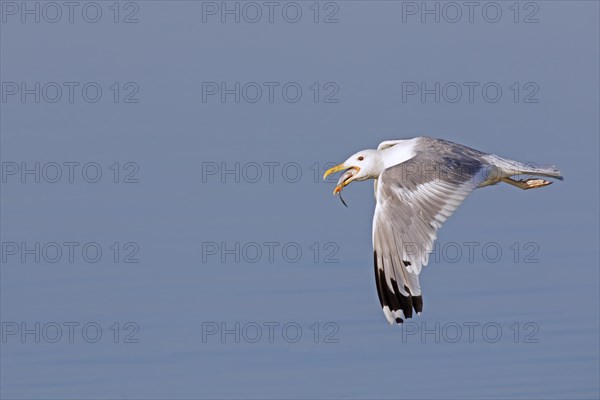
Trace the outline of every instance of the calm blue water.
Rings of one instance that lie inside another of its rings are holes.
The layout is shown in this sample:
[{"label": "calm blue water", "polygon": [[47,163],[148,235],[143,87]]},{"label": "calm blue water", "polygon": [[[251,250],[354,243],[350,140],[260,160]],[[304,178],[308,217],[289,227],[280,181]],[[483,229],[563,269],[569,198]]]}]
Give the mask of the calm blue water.
[{"label": "calm blue water", "polygon": [[[76,3],[70,20],[68,6],[38,4],[40,23],[35,23],[36,2],[2,2],[0,79],[3,85],[0,118],[2,160],[0,306],[2,326],[0,396],[6,398],[599,398],[599,152],[598,2],[481,3],[471,11],[460,3],[366,2],[278,2],[269,7],[260,3],[159,1]],[[424,135],[441,137],[524,162],[559,165],[567,180],[539,190],[522,191],[506,185],[477,190],[439,232],[439,247],[421,276],[426,312],[402,327],[388,327],[379,307],[372,270],[371,221],[374,205],[371,182],[355,183],[345,189],[346,209],[331,194],[334,184],[319,179],[330,162],[340,162],[359,149],[376,147],[381,140]]]}]

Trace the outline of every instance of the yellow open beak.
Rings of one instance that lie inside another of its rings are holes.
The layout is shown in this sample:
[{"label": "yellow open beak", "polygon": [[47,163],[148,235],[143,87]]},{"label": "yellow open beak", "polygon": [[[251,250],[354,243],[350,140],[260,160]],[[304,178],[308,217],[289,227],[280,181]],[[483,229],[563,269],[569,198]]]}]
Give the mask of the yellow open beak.
[{"label": "yellow open beak", "polygon": [[323,177],[324,180],[330,175],[342,170],[353,169],[357,171],[353,174],[347,179],[343,181],[338,183],[333,192],[334,195],[337,194],[347,185],[353,180],[354,175],[360,171],[360,168],[355,166],[349,167],[345,167],[343,163],[338,165],[331,168],[326,171]]},{"label": "yellow open beak", "polygon": [[324,180],[330,175],[345,169],[344,164],[342,163],[331,168],[326,171],[323,176],[323,180]]}]

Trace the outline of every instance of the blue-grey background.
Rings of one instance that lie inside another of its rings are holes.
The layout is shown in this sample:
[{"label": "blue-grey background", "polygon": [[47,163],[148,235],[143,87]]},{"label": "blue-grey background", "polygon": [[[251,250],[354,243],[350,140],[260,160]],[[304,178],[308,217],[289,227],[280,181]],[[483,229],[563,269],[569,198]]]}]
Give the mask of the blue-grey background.
[{"label": "blue-grey background", "polygon": [[[1,343],[1,398],[468,398],[599,398],[599,116],[599,7],[596,1],[537,1],[537,23],[523,23],[524,8],[515,24],[509,2],[499,2],[504,13],[499,23],[488,23],[476,12],[474,21],[420,23],[418,15],[402,20],[402,2],[338,1],[337,23],[313,23],[312,2],[299,2],[304,13],[298,24],[287,23],[276,11],[274,23],[220,22],[218,16],[203,21],[201,1],[138,1],[137,23],[114,23],[110,2],[98,2],[105,13],[98,23],[87,23],[76,13],[74,22],[35,23],[10,16],[1,24],[1,82],[99,82],[104,90],[101,102],[23,102],[13,96],[1,104],[1,162],[97,162],[104,168],[101,182],[24,183],[12,176],[1,187],[1,242],[100,242],[105,252],[101,262],[35,262],[11,256],[1,266],[1,322],[101,324],[104,333],[99,343],[86,343],[78,330],[73,344],[64,337],[57,343],[11,335]],[[359,149],[376,147],[381,140],[424,135],[441,137],[524,162],[555,163],[567,179],[541,190],[523,191],[504,185],[479,190],[469,197],[439,232],[440,243],[497,242],[504,254],[495,264],[482,258],[432,261],[422,274],[426,313],[412,327],[472,323],[497,323],[504,331],[497,344],[484,340],[478,330],[472,344],[464,336],[456,343],[418,335],[404,336],[402,328],[387,326],[379,307],[372,272],[371,221],[374,206],[371,183],[355,183],[345,189],[348,210],[331,194],[334,184],[315,181],[314,164],[320,176],[329,162],[340,162]],[[304,89],[302,100],[293,104],[276,97],[273,102],[202,101],[202,82],[298,82]],[[402,82],[498,82],[504,90],[502,100],[491,104],[477,95],[473,103],[411,99],[402,102]],[[264,255],[257,263],[202,257],[202,242],[262,242],[298,243],[304,252],[298,263],[287,262],[278,252],[272,264]],[[301,166],[302,179],[290,184],[277,168],[273,183],[263,176],[257,183],[213,176],[202,179],[203,162],[237,163],[294,162]],[[278,330],[272,344],[264,336],[256,343],[215,335],[201,340],[203,323],[297,323],[304,329],[301,341],[289,343]],[[138,264],[114,263],[107,249],[112,242],[139,244]],[[138,183],[112,183],[110,164],[136,162]],[[538,84],[537,103],[513,102],[509,88],[514,82]],[[111,83],[136,82],[138,103],[112,102]],[[309,85],[336,82],[338,103],[313,102]],[[114,343],[110,325],[136,322],[138,343]],[[537,244],[536,264],[514,260],[509,245]],[[522,326],[529,321],[539,328],[534,343],[524,343]],[[338,244],[335,263],[323,263],[328,241]],[[337,324],[336,343],[324,343],[326,322]],[[510,326],[519,322],[521,337],[515,343]],[[309,247],[317,241],[321,252],[316,263]],[[309,327],[320,323],[318,344]]]}]

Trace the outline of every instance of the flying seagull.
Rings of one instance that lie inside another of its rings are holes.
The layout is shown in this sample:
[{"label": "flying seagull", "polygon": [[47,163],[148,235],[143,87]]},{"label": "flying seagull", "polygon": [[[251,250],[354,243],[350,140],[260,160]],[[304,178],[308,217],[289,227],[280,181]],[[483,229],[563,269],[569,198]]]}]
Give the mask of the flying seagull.
[{"label": "flying seagull", "polygon": [[[333,194],[340,194],[342,189],[351,182],[374,179],[376,204],[374,215],[372,236],[374,252],[375,278],[379,298],[385,317],[390,324],[400,324],[406,319],[412,317],[413,309],[420,315],[423,308],[423,302],[419,277],[422,267],[426,265],[439,228],[467,196],[474,189],[503,182],[524,190],[543,187],[553,183],[538,177],[550,177],[562,180],[561,172],[554,166],[534,167],[448,141],[427,137],[418,137],[413,139],[384,141],[374,150],[363,150],[351,156],[344,162],[326,171],[323,178],[340,171],[345,171],[339,180]],[[523,174],[532,176],[527,179],[517,180],[512,177]]]}]

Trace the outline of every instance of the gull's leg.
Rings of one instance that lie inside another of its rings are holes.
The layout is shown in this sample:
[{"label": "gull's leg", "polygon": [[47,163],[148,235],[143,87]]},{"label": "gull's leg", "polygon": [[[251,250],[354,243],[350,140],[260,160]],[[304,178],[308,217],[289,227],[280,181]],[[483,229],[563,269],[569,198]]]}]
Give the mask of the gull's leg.
[{"label": "gull's leg", "polygon": [[519,180],[519,181],[509,178],[501,178],[501,181],[524,190],[535,188],[543,187],[551,184],[553,182],[542,179],[535,179]]}]

